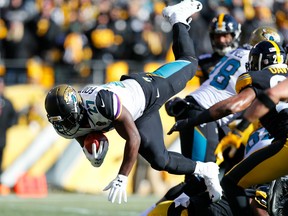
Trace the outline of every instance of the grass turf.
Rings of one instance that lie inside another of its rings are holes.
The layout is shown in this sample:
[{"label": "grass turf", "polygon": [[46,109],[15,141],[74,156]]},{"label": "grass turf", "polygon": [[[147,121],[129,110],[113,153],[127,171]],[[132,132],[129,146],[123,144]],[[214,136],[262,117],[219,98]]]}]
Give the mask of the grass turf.
[{"label": "grass turf", "polygon": [[50,193],[46,198],[20,198],[13,194],[6,196],[0,196],[0,216],[76,216],[83,215],[87,216],[91,215],[96,216],[136,216],[155,202],[160,197],[150,196],[145,197],[133,195],[128,197],[128,202],[120,204],[116,203],[113,204],[107,201],[107,196],[103,195],[78,194],[76,193]]}]

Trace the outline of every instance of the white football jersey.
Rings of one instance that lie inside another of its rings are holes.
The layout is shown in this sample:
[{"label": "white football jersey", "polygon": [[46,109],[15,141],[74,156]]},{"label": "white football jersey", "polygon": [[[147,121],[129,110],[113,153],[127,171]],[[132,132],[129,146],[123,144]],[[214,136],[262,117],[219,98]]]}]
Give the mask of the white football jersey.
[{"label": "white football jersey", "polygon": [[145,107],[145,96],[143,91],[139,83],[133,79],[129,79],[122,81],[112,82],[98,86],[94,85],[88,85],[79,91],[79,93],[83,101],[84,108],[87,112],[89,125],[81,126],[75,134],[70,136],[62,135],[67,138],[73,138],[84,135],[92,131],[108,131],[113,129],[112,121],[116,119],[120,116],[123,106],[129,111],[135,121],[137,119],[143,114]]},{"label": "white football jersey", "polygon": [[[199,105],[206,109],[210,108],[211,106],[236,94],[235,87],[238,76],[247,71],[245,66],[248,61],[249,54],[250,50],[246,48],[238,48],[224,56],[211,72],[208,79],[197,89],[189,94],[197,101]],[[232,120],[238,116],[230,114],[230,115],[218,120],[218,123],[221,125],[229,123]]]},{"label": "white football jersey", "polygon": [[268,132],[264,127],[260,127],[250,135],[246,145],[245,147],[244,158],[248,157],[249,155],[257,150],[258,150],[271,144],[273,140],[273,138],[271,138]]},{"label": "white football jersey", "polygon": [[[121,81],[117,81],[104,84],[97,87],[98,91],[102,89],[103,89],[114,92],[119,98],[122,105],[124,105],[127,110],[129,111],[132,116],[134,121],[140,117],[143,113],[145,108],[145,96],[143,90],[140,85],[136,80],[132,79],[128,79]],[[114,101],[114,103],[116,103],[114,107],[114,113],[116,113],[119,105],[118,101]],[[87,94],[81,93],[81,97],[84,98],[88,96]],[[95,101],[95,96],[96,92],[94,92],[94,99]]]}]

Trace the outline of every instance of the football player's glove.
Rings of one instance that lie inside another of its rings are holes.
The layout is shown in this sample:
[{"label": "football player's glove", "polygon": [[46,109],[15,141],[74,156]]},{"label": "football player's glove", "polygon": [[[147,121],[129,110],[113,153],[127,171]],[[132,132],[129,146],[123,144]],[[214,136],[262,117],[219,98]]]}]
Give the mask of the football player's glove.
[{"label": "football player's glove", "polygon": [[231,133],[231,131],[224,137],[221,140],[217,146],[217,147],[214,153],[216,156],[217,160],[217,164],[219,164],[223,162],[224,160],[223,153],[226,149],[230,147],[231,148],[228,154],[230,158],[234,157],[235,154],[237,150],[241,145],[242,141],[242,132],[238,130],[234,129]]},{"label": "football player's glove", "polygon": [[176,97],[170,100],[165,103],[165,107],[166,111],[169,116],[176,117],[182,114],[185,110],[190,104],[189,102],[185,100],[178,97]]},{"label": "football player's glove", "polygon": [[176,131],[180,131],[190,126],[192,126],[190,127],[194,126],[192,122],[193,122],[192,119],[193,118],[188,118],[184,119],[176,121],[176,122],[168,132],[167,134],[170,135],[174,132]]},{"label": "football player's glove", "polygon": [[102,164],[107,153],[109,144],[105,142],[108,142],[106,141],[100,141],[100,144],[98,149],[97,151],[96,145],[94,142],[92,145],[92,153],[89,153],[85,146],[83,147],[83,151],[86,157],[94,167],[100,167]]},{"label": "football player's glove", "polygon": [[125,203],[126,201],[127,203],[127,195],[126,191],[127,181],[128,177],[120,174],[118,174],[116,178],[111,182],[110,181],[109,185],[104,188],[104,191],[111,189],[110,190],[108,197],[108,200],[113,203],[114,203],[115,200],[118,193],[119,193],[118,199],[118,203],[121,204],[122,196]]}]

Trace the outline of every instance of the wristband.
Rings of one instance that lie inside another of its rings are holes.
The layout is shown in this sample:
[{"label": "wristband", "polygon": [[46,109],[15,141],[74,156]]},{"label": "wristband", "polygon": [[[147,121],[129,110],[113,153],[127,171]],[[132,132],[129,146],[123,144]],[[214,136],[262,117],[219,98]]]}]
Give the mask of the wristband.
[{"label": "wristband", "polygon": [[266,92],[263,92],[261,93],[257,96],[258,100],[270,110],[274,108],[276,105],[272,99],[268,96]]},{"label": "wristband", "polygon": [[242,132],[246,129],[247,129],[250,124],[251,124],[251,122],[244,118],[243,118],[241,122],[237,125],[236,129]]}]

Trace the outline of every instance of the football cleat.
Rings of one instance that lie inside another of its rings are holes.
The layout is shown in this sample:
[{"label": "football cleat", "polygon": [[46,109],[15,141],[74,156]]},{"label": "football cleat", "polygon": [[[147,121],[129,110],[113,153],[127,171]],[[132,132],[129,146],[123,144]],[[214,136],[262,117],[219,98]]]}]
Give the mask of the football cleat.
[{"label": "football cleat", "polygon": [[162,13],[164,18],[165,18],[169,21],[172,26],[176,23],[180,22],[188,26],[189,28],[189,25],[192,20],[191,16],[195,13],[201,11],[203,7],[202,3],[198,1],[188,0],[184,0],[179,3],[172,6],[167,6],[167,7],[163,9]]}]

